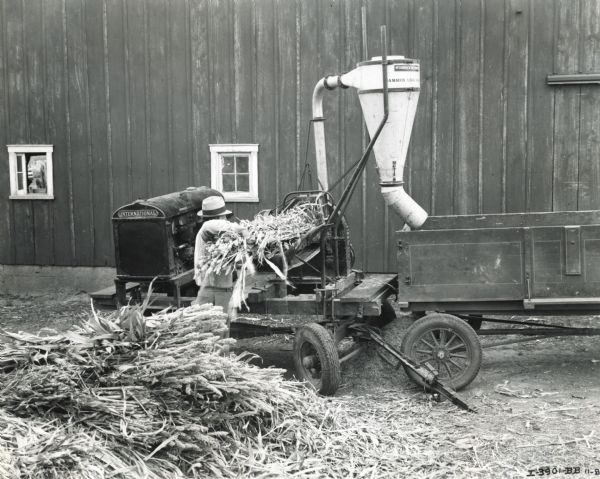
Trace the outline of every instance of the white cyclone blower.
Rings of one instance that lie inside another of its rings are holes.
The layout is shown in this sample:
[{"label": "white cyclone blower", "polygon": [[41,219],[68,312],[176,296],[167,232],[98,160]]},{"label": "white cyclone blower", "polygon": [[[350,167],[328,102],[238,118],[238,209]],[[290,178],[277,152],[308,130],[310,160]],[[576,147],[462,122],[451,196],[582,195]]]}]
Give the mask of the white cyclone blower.
[{"label": "white cyclone blower", "polygon": [[[420,73],[418,61],[400,56],[385,56],[358,63],[356,68],[342,75],[327,76],[319,81],[314,90],[312,102],[317,171],[319,183],[323,191],[328,189],[327,167],[322,104],[324,91],[340,87],[345,88],[352,87],[357,90],[364,118],[370,137],[377,139],[372,146],[375,156],[382,194],[387,205],[391,206],[412,229],[417,229],[422,226],[427,217],[427,212],[412,199],[403,188],[403,173],[420,90]],[[383,86],[386,79],[387,91]]]}]

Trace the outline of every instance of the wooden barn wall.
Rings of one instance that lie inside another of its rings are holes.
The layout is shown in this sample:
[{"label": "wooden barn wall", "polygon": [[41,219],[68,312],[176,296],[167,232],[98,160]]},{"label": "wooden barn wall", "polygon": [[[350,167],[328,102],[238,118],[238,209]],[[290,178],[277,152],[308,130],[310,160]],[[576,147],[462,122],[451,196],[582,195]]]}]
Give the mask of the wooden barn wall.
[{"label": "wooden barn wall", "polygon": [[[0,264],[109,265],[113,262],[110,215],[115,208],[140,197],[149,197],[209,182],[209,143],[259,142],[259,204],[237,204],[234,208],[239,217],[249,217],[260,209],[272,207],[299,184],[307,155],[314,162],[312,139],[307,143],[311,97],[315,82],[324,75],[351,69],[357,61],[381,53],[379,25],[387,24],[389,52],[421,59],[422,89],[405,175],[408,190],[432,215],[600,208],[600,86],[547,86],[547,73],[600,72],[600,3],[596,0],[103,0],[0,0],[0,216]],[[394,270],[394,232],[401,223],[383,204],[372,163],[357,189],[348,214],[360,266],[371,271]],[[8,165],[6,143],[48,143],[54,145],[55,201],[8,201]],[[325,103],[330,175],[335,180],[359,157],[367,140],[356,95],[350,91],[329,93]]]}]

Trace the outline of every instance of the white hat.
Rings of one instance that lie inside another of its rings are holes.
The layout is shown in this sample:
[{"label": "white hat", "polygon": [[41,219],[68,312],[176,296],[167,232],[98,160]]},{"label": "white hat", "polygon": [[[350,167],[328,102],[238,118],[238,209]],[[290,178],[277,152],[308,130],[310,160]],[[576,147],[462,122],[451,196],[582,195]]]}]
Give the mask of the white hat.
[{"label": "white hat", "polygon": [[197,215],[203,218],[208,218],[231,214],[232,212],[226,209],[225,203],[224,199],[220,196],[209,196],[202,201],[202,210],[197,213]]}]

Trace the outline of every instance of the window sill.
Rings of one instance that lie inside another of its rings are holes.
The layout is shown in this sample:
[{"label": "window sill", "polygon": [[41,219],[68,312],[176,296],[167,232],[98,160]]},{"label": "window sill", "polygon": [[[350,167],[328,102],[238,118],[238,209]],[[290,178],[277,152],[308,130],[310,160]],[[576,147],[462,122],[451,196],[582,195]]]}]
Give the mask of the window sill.
[{"label": "window sill", "polygon": [[41,194],[27,194],[25,195],[11,195],[10,194],[9,199],[14,200],[53,200],[54,196],[53,195]]},{"label": "window sill", "polygon": [[230,195],[226,194],[228,193],[223,193],[223,196],[226,202],[243,202],[254,203],[259,202],[259,198],[255,196],[248,196]]}]

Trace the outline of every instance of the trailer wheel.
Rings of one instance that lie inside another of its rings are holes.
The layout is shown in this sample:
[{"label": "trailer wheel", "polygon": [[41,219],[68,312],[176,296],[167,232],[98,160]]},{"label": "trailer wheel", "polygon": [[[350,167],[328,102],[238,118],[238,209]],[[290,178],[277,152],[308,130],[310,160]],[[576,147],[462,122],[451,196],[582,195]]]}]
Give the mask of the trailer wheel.
[{"label": "trailer wheel", "polygon": [[[479,372],[482,357],[481,346],[477,335],[474,331],[466,322],[448,314],[432,313],[417,321],[411,325],[403,339],[401,347],[402,352],[420,365],[432,367],[438,374],[438,378],[443,384],[458,390],[463,388],[472,382]],[[407,375],[419,385],[426,386],[422,379],[414,372],[406,368]]]},{"label": "trailer wheel", "polygon": [[341,378],[339,357],[335,343],[332,337],[324,327],[316,323],[311,323],[301,328],[296,332],[293,351],[295,368],[298,379],[308,382],[322,395],[333,395],[338,389]]}]

